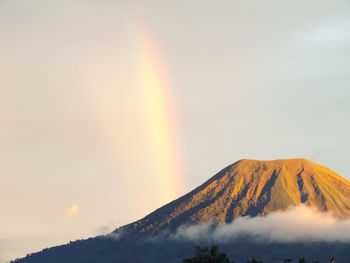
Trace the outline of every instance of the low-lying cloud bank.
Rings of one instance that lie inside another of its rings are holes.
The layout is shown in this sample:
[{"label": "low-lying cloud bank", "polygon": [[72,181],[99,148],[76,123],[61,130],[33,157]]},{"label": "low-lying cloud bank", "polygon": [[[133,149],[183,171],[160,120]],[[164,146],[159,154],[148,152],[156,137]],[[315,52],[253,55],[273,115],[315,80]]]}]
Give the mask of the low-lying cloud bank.
[{"label": "low-lying cloud bank", "polygon": [[169,238],[176,239],[197,241],[206,240],[212,240],[219,241],[223,243],[233,241],[244,236],[256,241],[286,242],[305,241],[338,241],[343,242],[350,241],[350,219],[341,220],[337,218],[330,212],[320,212],[313,208],[303,205],[296,207],[292,207],[283,212],[275,212],[263,217],[242,217],[235,220],[230,224],[224,224],[214,227],[213,223],[207,223],[195,226],[185,226],[178,228],[175,234],[171,234]]}]

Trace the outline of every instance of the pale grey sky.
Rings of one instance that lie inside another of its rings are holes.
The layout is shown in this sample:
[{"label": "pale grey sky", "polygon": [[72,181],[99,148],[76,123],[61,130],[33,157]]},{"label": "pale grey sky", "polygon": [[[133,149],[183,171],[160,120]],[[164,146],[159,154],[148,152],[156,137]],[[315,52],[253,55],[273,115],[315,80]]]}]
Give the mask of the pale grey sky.
[{"label": "pale grey sky", "polygon": [[323,164],[350,180],[350,139],[350,102],[350,1],[322,1],[318,0],[300,1],[160,1],[58,0],[1,0],[0,5],[0,169],[0,261],[11,259],[42,248],[75,239],[108,232],[114,228],[140,218],[168,201],[160,195],[152,154],[152,140],[149,134],[149,121],[145,113],[145,97],[140,87],[139,56],[143,36],[151,39],[172,93],[170,99],[164,103],[171,103],[177,120],[173,133],[177,133],[183,186],[178,196],[196,187],[224,167],[242,158],[265,159],[304,157]]}]

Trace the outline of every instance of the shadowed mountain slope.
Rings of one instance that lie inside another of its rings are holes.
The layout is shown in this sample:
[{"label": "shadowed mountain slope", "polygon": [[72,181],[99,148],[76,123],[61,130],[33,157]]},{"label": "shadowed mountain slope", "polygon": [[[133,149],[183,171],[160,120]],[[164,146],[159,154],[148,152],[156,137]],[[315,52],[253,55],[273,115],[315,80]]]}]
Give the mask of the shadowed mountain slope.
[{"label": "shadowed mountain slope", "polygon": [[127,234],[154,234],[163,229],[173,230],[182,225],[191,225],[213,220],[218,223],[230,223],[236,218],[242,216],[263,216],[275,211],[284,210],[291,206],[296,206],[303,203],[309,206],[314,207],[321,211],[332,211],[338,217],[342,218],[350,215],[350,182],[331,170],[325,167],[305,159],[291,159],[268,161],[260,161],[243,159],[225,168],[202,185],[184,196],[164,206],[138,221],[115,230],[115,232]]},{"label": "shadowed mountain slope", "polygon": [[[290,206],[296,206],[303,203],[322,211],[331,211],[340,219],[350,215],[350,182],[327,168],[305,159],[288,159],[271,161],[242,160],[230,165],[193,191],[155,211],[144,218],[131,224],[124,226],[114,231],[117,235],[113,234],[71,242],[65,245],[45,249],[40,252],[28,255],[24,258],[12,261],[18,263],[96,263],[114,263],[121,262],[125,263],[146,262],[160,263],[164,262],[175,263],[186,257],[192,255],[194,245],[209,245],[204,241],[196,241],[178,240],[163,238],[149,238],[149,235],[155,235],[162,230],[175,230],[182,225],[193,225],[212,220],[217,223],[232,222],[235,218],[248,215],[253,216],[266,215],[272,212],[286,209]],[[230,257],[238,262],[245,262],[253,256],[260,258],[266,262],[278,263],[287,258],[296,259],[302,257],[315,261],[324,262],[328,261],[329,256],[336,255],[337,261],[346,263],[350,260],[348,243],[332,242],[295,242],[291,243],[257,242],[248,238],[241,237],[229,243],[221,243],[217,240],[218,244]]]}]

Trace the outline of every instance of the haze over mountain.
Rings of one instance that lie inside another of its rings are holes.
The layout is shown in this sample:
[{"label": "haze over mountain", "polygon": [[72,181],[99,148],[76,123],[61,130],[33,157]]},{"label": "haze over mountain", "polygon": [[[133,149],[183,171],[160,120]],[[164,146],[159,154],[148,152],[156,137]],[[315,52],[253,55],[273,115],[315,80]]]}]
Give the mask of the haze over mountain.
[{"label": "haze over mountain", "polygon": [[206,182],[188,194],[166,205],[140,220],[120,228],[115,232],[126,233],[143,233],[154,234],[163,229],[174,230],[182,225],[194,225],[213,220],[218,223],[230,223],[236,218],[242,216],[264,216],[272,212],[286,209],[291,206],[297,206],[301,204],[316,208],[321,211],[332,211],[336,217],[343,218],[350,215],[350,182],[329,169],[306,159],[289,159],[269,161],[263,161],[243,159],[225,168]]},{"label": "haze over mountain", "polygon": [[[181,238],[168,238],[156,239],[148,238],[164,233],[178,233],[178,230],[185,226],[193,227],[205,225],[206,222],[213,222],[215,226],[232,226],[244,216],[256,217],[256,219],[266,219],[270,222],[278,222],[275,217],[280,213],[289,213],[293,216],[297,215],[289,207],[302,207],[301,212],[308,207],[321,212],[319,214],[311,213],[311,218],[315,215],[319,216],[318,220],[326,219],[328,228],[322,234],[310,240],[317,242],[312,244],[305,239],[296,239],[287,244],[283,244],[277,240],[261,243],[257,243],[248,236],[239,236],[239,239],[229,239],[225,242],[219,238],[215,241],[221,244],[232,258],[244,261],[254,256],[260,257],[264,260],[271,262],[279,262],[288,257],[296,258],[303,256],[313,260],[323,259],[332,254],[336,254],[338,259],[349,260],[347,243],[333,243],[337,241],[348,241],[349,237],[343,235],[349,230],[350,220],[344,220],[345,224],[337,228],[338,221],[350,216],[350,182],[329,169],[306,159],[292,159],[269,161],[260,161],[243,159],[225,168],[206,182],[189,193],[162,207],[140,220],[115,230],[112,234],[73,242],[65,245],[44,250],[15,261],[22,263],[64,262],[68,263],[89,262],[111,263],[116,262],[177,262],[191,253],[194,246],[199,244],[206,245],[205,240],[192,240]],[[330,238],[322,239],[335,229],[337,233]],[[288,222],[284,222],[280,227],[289,228]],[[341,231],[342,239],[336,238]],[[287,221],[285,216],[278,218]],[[225,230],[227,238],[230,233]]]}]

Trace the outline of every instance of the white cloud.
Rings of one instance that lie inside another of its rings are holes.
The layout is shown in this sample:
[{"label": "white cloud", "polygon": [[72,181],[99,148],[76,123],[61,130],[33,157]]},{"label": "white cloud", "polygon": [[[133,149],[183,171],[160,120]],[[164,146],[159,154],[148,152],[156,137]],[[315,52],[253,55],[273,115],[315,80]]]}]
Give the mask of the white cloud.
[{"label": "white cloud", "polygon": [[343,242],[350,241],[350,219],[341,220],[333,216],[332,212],[320,212],[313,208],[302,205],[297,207],[293,207],[284,212],[278,212],[272,213],[264,217],[243,217],[236,219],[232,224],[222,224],[215,228],[211,222],[197,226],[181,227],[176,232],[171,238],[193,240],[208,240],[208,238],[225,243],[236,239],[243,236],[248,236],[257,241],[293,242],[294,241],[338,241]]}]

